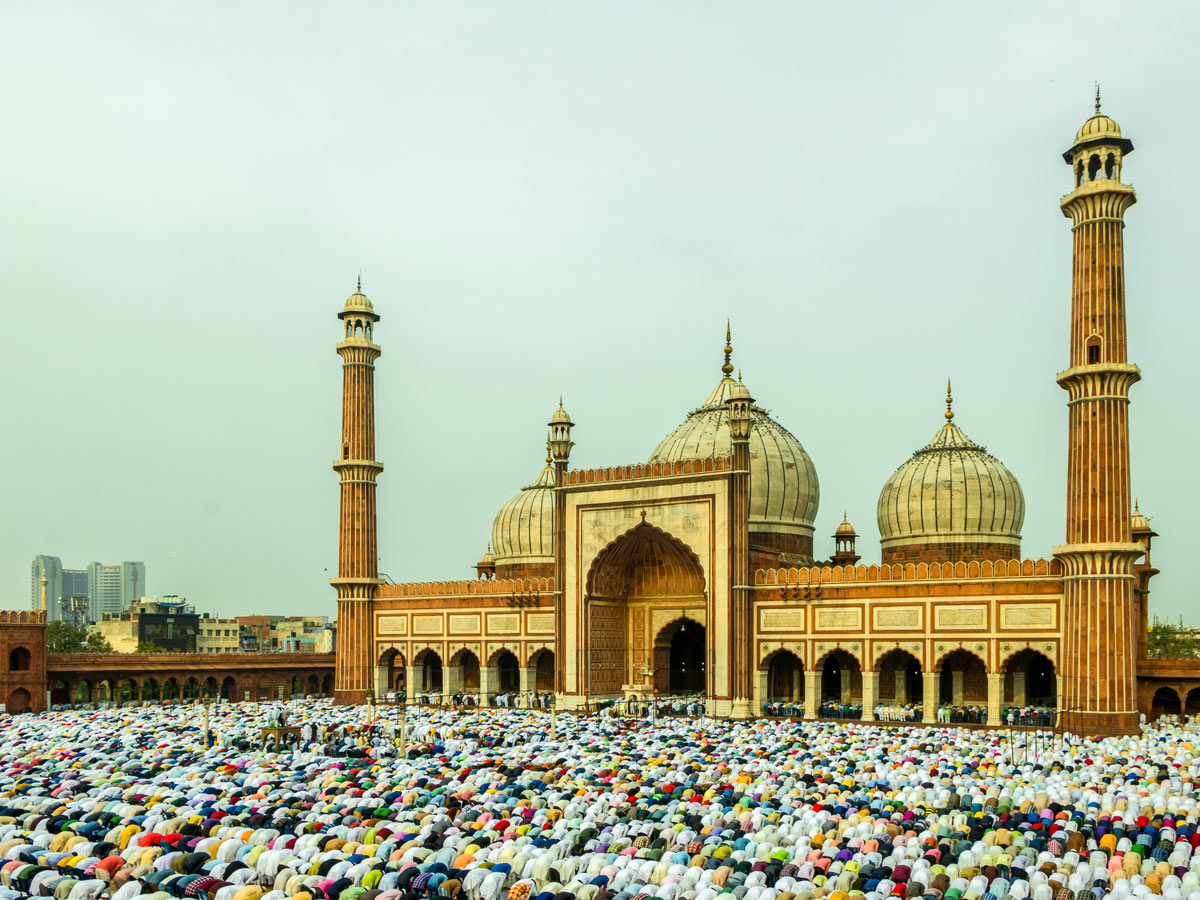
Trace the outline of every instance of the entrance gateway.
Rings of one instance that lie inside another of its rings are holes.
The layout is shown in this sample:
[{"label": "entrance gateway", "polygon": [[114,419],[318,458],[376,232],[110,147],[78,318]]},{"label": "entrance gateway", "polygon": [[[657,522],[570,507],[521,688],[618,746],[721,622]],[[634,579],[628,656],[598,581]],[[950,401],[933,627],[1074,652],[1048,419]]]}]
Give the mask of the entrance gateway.
[{"label": "entrance gateway", "polygon": [[702,695],[707,693],[706,599],[704,571],[695,552],[679,539],[644,519],[614,540],[598,553],[588,573],[585,600],[587,619],[588,694],[596,700],[649,694]]}]

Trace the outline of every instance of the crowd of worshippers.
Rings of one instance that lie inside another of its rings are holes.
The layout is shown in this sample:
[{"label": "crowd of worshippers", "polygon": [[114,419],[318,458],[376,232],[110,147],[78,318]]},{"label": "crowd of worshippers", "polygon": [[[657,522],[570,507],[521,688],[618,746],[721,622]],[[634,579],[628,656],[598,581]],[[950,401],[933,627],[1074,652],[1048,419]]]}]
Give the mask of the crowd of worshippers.
[{"label": "crowd of worshippers", "polygon": [[[0,717],[0,900],[42,897],[69,900],[790,900],[1200,900],[1200,725],[1165,718],[1125,737],[1043,742],[1037,735],[928,725],[884,728],[868,723],[558,715],[556,740],[548,740],[546,713],[498,708],[401,710],[304,701],[291,704],[218,704],[205,712],[186,704]],[[268,753],[250,745],[268,727],[297,729],[309,748]],[[394,753],[398,727],[406,728],[409,752]],[[199,741],[206,724],[221,735],[216,747]]]},{"label": "crowd of worshippers", "polygon": [[[506,708],[549,709],[553,704],[553,696],[552,692],[518,691],[506,691],[490,695],[491,706]],[[476,708],[482,706],[484,697],[479,691],[459,691],[448,696],[439,691],[421,691],[414,695],[413,702],[418,705],[429,706],[449,706],[465,708]]]}]

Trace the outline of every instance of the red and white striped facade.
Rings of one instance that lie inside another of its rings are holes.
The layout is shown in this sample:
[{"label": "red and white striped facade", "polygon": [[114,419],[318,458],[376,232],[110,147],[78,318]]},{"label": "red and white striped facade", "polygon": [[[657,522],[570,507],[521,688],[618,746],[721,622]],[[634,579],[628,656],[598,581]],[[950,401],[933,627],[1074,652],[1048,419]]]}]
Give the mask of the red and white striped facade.
[{"label": "red and white striped facade", "polygon": [[376,480],[383,467],[375,458],[375,440],[373,383],[375,362],[382,352],[373,341],[373,328],[379,320],[369,300],[358,290],[348,299],[339,317],[344,322],[344,338],[336,350],[343,361],[343,420],[340,458],[332,465],[340,480],[339,556],[337,577],[331,580],[338,597],[338,649],[335,673],[335,696],[342,702],[363,702],[372,684],[373,603],[378,583]]},{"label": "red and white striped facade", "polygon": [[1121,159],[1134,148],[1112,120],[1096,111],[1064,156],[1076,177],[1076,189],[1061,200],[1062,213],[1073,221],[1073,265],[1069,368],[1058,375],[1058,382],[1069,394],[1066,544],[1054,550],[1064,566],[1064,645],[1062,709],[1078,710],[1087,732],[1131,733],[1138,721],[1135,675],[1134,563],[1146,550],[1133,540],[1128,406],[1130,387],[1140,379],[1139,367],[1128,362],[1124,281],[1123,234],[1125,211],[1137,201],[1132,187],[1120,181]]}]

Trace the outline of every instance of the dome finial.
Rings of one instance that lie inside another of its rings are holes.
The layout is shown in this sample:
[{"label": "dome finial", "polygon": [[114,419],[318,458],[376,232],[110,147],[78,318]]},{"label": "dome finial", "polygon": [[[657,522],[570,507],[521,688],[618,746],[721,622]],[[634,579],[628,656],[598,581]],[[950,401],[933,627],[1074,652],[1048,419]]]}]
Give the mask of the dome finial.
[{"label": "dome finial", "polygon": [[547,468],[552,465],[551,443],[549,433],[548,435],[546,445],[546,458],[545,460]]},{"label": "dome finial", "polygon": [[1095,103],[1095,114],[1100,116],[1101,110],[1101,96],[1099,83],[1096,80],[1095,84],[1096,88]]},{"label": "dome finial", "polygon": [[948,377],[946,403],[947,409],[945,415],[948,424],[953,421],[954,415],[952,408],[953,399],[951,389],[951,382]]},{"label": "dome finial", "polygon": [[361,293],[361,268],[357,278],[357,285],[356,289],[358,293]]},{"label": "dome finial", "polygon": [[731,345],[731,330],[729,321],[727,318],[727,324],[726,343],[724,349],[724,363],[721,369],[725,378],[729,379],[733,371],[733,367],[731,363],[732,346]]}]

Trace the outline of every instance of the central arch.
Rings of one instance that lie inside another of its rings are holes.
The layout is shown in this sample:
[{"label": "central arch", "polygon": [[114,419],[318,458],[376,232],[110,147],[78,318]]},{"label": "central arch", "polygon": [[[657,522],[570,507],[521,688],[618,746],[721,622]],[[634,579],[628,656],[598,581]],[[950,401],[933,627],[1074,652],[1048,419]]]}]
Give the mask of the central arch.
[{"label": "central arch", "polygon": [[[670,690],[671,641],[676,632],[669,632],[665,647],[654,639],[686,617],[700,628],[703,642],[706,590],[705,576],[699,558],[685,543],[644,520],[608,544],[594,559],[586,580],[588,694],[599,697],[619,695],[625,684],[645,684],[645,669],[668,670],[668,681],[664,684],[655,676],[656,688]],[[687,683],[694,682],[698,671],[703,678],[707,650],[702,647],[700,664],[692,657],[687,669]],[[695,634],[691,633],[678,650],[680,654],[692,652]],[[660,624],[664,617],[670,620],[665,628]]]},{"label": "central arch", "polygon": [[685,616],[665,625],[659,632],[654,641],[654,672],[655,690],[661,693],[680,694],[704,693],[706,684],[706,628]]}]

